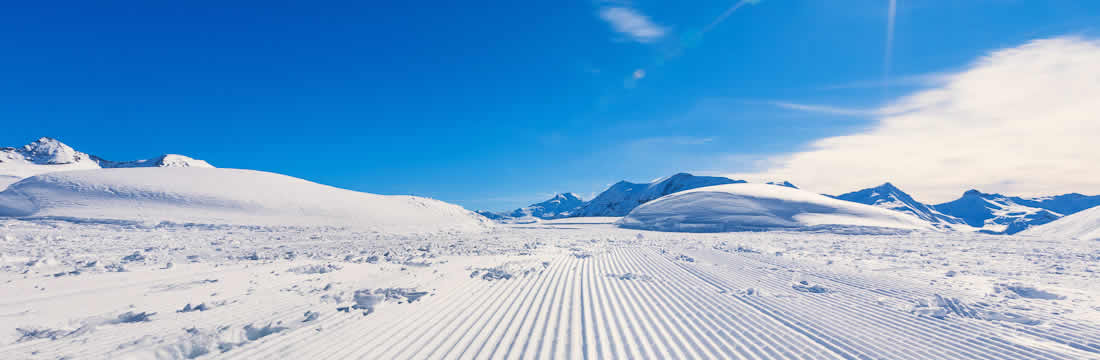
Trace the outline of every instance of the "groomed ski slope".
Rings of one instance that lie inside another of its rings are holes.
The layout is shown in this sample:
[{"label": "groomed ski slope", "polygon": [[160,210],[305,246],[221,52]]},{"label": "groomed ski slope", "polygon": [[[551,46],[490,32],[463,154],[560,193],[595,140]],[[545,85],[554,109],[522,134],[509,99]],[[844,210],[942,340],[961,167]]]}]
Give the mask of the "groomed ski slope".
[{"label": "groomed ski slope", "polygon": [[[130,232],[111,224],[100,225],[7,221],[0,232],[5,260],[3,280],[9,288],[0,305],[5,325],[0,352],[14,358],[299,358],[318,359],[377,358],[476,359],[639,358],[854,359],[1100,359],[1100,328],[1096,321],[1096,275],[1078,254],[1100,254],[1095,246],[1084,244],[1035,259],[1035,250],[1051,243],[1020,238],[1007,247],[1002,237],[949,238],[959,234],[865,236],[801,233],[676,234],[618,229],[609,223],[578,223],[566,219],[535,225],[511,225],[483,235],[374,236],[338,231],[309,230],[161,228]],[[96,270],[114,264],[126,266],[122,272]],[[27,246],[48,239],[50,249]],[[823,262],[824,255],[853,263]],[[944,268],[958,270],[958,275],[944,276]],[[1047,273],[1054,263],[1063,269]]]}]

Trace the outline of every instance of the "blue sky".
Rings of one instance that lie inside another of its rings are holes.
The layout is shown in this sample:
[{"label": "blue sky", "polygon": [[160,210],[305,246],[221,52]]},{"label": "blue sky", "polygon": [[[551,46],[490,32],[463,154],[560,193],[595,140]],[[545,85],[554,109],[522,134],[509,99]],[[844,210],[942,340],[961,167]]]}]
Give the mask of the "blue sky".
[{"label": "blue sky", "polygon": [[722,18],[738,1],[580,1],[531,2],[232,2],[69,1],[12,3],[0,15],[0,42],[7,51],[0,58],[0,145],[17,146],[43,136],[55,137],[79,149],[108,159],[128,160],[175,152],[206,160],[217,166],[272,171],[359,191],[429,196],[475,209],[502,210],[540,201],[556,192],[574,191],[586,198],[618,180],[645,181],[677,172],[746,173],[757,171],[767,157],[799,151],[820,139],[865,131],[879,122],[871,111],[930,85],[937,74],[962,71],[992,51],[1019,46],[1032,40],[1071,35],[1092,38],[1100,21],[1100,1],[897,1],[893,43],[887,52],[889,1],[763,1],[747,3]]}]

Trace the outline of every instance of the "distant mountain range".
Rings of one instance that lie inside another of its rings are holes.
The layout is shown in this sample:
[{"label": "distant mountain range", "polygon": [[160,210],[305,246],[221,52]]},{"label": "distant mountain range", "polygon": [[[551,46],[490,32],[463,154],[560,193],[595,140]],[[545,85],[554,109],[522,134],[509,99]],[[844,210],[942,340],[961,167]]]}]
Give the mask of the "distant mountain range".
[{"label": "distant mountain range", "polygon": [[514,218],[533,217],[544,219],[552,219],[572,216],[574,212],[585,203],[575,193],[564,193],[562,194],[557,194],[549,200],[515,210],[506,216]]},{"label": "distant mountain range", "polygon": [[741,180],[734,180],[723,177],[697,176],[685,173],[680,173],[672,176],[655,180],[649,183],[636,183],[621,181],[615,184],[590,201],[583,201],[573,193],[559,194],[549,200],[504,213],[495,213],[484,211],[477,212],[493,220],[530,217],[542,219],[552,219],[568,217],[624,216],[636,207],[649,201],[677,192],[707,186],[740,183],[746,183]]},{"label": "distant mountain range", "polygon": [[587,202],[576,211],[576,216],[594,217],[599,216],[624,216],[636,207],[647,202],[672,193],[708,186],[741,183],[746,183],[742,180],[734,180],[724,177],[696,176],[685,173],[679,173],[672,176],[655,180],[649,183],[634,183],[623,181],[616,183],[593,199]]},{"label": "distant mountain range", "polygon": [[888,209],[910,214],[935,225],[954,224],[961,224],[965,221],[954,216],[942,213],[934,207],[922,203],[916,200],[890,183],[886,183],[882,185],[836,196],[834,198]]},{"label": "distant mountain range", "polygon": [[[957,200],[935,205],[921,203],[891,183],[830,197],[842,200],[869,205],[909,214],[939,228],[981,232],[992,234],[1013,234],[1054,221],[1071,214],[1100,205],[1100,195],[1090,196],[1074,193],[1043,197],[1011,197],[999,194],[989,194],[974,190],[967,191]],[[681,173],[647,183],[634,183],[623,181],[615,184],[590,201],[582,202],[574,196],[566,203],[560,194],[547,201],[503,214],[479,211],[483,215],[496,220],[522,217],[548,219],[567,217],[624,216],[637,206],[672,193],[708,186],[743,183],[747,181],[722,177],[696,176],[685,173]],[[798,189],[795,185],[785,181],[771,181],[766,184]]]},{"label": "distant mountain range", "polygon": [[[1100,195],[1090,196],[1074,193],[1041,197],[1020,197],[986,193],[975,190],[968,190],[957,200],[935,205],[921,203],[891,183],[830,197],[842,200],[874,206],[908,214],[939,228],[995,234],[1014,234],[1049,223],[1100,205]],[[681,173],[647,183],[618,182],[591,200],[584,201],[574,193],[560,193],[545,201],[504,213],[477,211],[480,215],[493,220],[524,219],[553,219],[569,217],[623,217],[640,205],[670,194],[709,186],[747,183],[743,180]],[[79,151],[55,139],[44,137],[21,147],[0,148],[0,190],[22,179],[41,174],[60,171],[108,168],[159,167],[176,168],[185,167],[214,168],[209,163],[182,155],[166,154],[144,160],[126,161],[111,161]],[[795,185],[785,181],[770,181],[766,184],[797,189]],[[1079,224],[1091,224],[1094,220],[1082,220],[1082,216],[1062,223]]]},{"label": "distant mountain range", "polygon": [[1100,240],[1100,205],[1089,209],[1083,210],[1050,223],[1046,225],[1029,229],[1022,233],[1028,235],[1045,237],[1051,239],[1069,239],[1092,240]]},{"label": "distant mountain range", "polygon": [[76,150],[58,140],[46,137],[41,138],[21,147],[10,147],[0,148],[0,190],[19,179],[50,172],[73,170],[84,170],[104,168],[165,167],[189,167],[214,168],[209,163],[182,155],[168,154],[161,155],[150,159],[118,162],[108,160]]}]

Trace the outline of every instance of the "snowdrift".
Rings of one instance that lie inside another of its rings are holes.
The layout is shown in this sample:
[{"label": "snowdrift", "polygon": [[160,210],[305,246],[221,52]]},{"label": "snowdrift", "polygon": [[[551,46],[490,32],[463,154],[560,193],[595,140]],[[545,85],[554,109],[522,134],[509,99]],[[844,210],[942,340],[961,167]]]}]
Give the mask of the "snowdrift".
[{"label": "snowdrift", "polygon": [[37,175],[12,184],[0,194],[0,216],[119,222],[196,224],[280,226],[331,226],[400,233],[448,231],[481,231],[492,226],[490,221],[458,206],[434,200],[410,196],[386,196],[345,190],[278,174],[249,170],[202,168],[126,168],[60,172]]},{"label": "snowdrift", "polygon": [[1067,239],[1100,240],[1100,205],[1062,218],[1053,222],[1030,229],[1020,234],[1035,236],[1040,236],[1052,240]]},{"label": "snowdrift", "polygon": [[785,187],[763,184],[731,184],[699,188],[671,194],[639,206],[618,222],[621,227],[646,230],[692,232],[718,232],[774,230],[831,230],[847,232],[886,228],[913,230],[933,230],[931,225],[910,215],[866,205],[831,198],[806,191]]}]

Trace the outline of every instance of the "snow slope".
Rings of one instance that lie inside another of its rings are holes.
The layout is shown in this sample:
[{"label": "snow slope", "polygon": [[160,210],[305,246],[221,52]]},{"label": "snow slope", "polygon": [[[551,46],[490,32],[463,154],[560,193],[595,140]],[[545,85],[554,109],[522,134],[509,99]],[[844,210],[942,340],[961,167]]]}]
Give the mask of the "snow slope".
[{"label": "snow slope", "polygon": [[1052,240],[1076,239],[1089,240],[1100,240],[1100,205],[1062,218],[1047,224],[1031,228],[1021,233],[1023,235],[1040,236]]},{"label": "snow slope", "polygon": [[88,219],[98,221],[121,221],[154,224],[163,222],[182,223],[279,226],[337,226],[389,232],[427,232],[449,230],[483,230],[491,226],[487,219],[454,205],[434,200],[409,196],[385,196],[340,189],[278,174],[250,170],[195,168],[129,168],[58,172],[33,176],[11,185],[0,194],[0,216],[44,218]]},{"label": "snow slope", "polygon": [[959,199],[946,203],[934,205],[934,209],[948,215],[962,219],[965,223],[985,233],[998,234],[1014,234],[1032,227],[1048,223],[1058,219],[1065,215],[1060,213],[1036,206],[1044,204],[1061,205],[1056,202],[1048,202],[1037,200],[1028,200],[1016,197],[1009,197],[999,194],[991,194],[983,193],[977,190],[969,190]]},{"label": "snow slope", "polygon": [[708,186],[725,184],[746,183],[741,180],[734,180],[723,177],[695,176],[684,172],[669,177],[642,184],[621,181],[615,184],[592,200],[586,203],[576,212],[576,216],[582,216],[589,217],[624,216],[636,207],[647,202],[676,192]]},{"label": "snow slope", "polygon": [[869,188],[836,196],[834,198],[906,213],[914,216],[930,223],[944,225],[965,223],[961,219],[942,213],[934,208],[915,200],[909,195],[888,182],[877,187]]},{"label": "snow slope", "polygon": [[44,137],[29,144],[16,148],[0,148],[0,189],[23,178],[45,173],[61,171],[85,170],[105,168],[154,167],[198,167],[211,168],[214,167],[205,161],[193,159],[182,155],[168,154],[145,160],[118,162],[107,160],[78,151],[67,145],[55,139]]},{"label": "snow slope", "polygon": [[933,229],[929,224],[912,216],[876,207],[831,198],[806,191],[786,187],[763,184],[730,184],[693,189],[673,194],[647,203],[633,210],[618,223],[622,227],[663,231],[702,232],[718,232],[779,229],[804,230],[868,228]]}]

